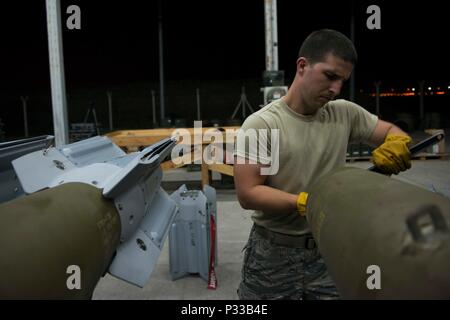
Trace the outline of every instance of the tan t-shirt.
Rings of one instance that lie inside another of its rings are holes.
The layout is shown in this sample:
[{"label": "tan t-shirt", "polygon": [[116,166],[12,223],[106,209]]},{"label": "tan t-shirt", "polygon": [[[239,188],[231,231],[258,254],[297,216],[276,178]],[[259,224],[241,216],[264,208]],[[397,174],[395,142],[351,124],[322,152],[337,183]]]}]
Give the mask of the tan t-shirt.
[{"label": "tan t-shirt", "polygon": [[[321,107],[315,115],[306,116],[295,113],[283,100],[279,98],[248,117],[241,128],[245,133],[249,129],[265,129],[273,134],[268,134],[267,151],[261,145],[257,147],[247,144],[237,143],[235,154],[243,158],[250,159],[266,164],[268,159],[275,160],[276,136],[271,129],[278,129],[279,141],[278,173],[272,175],[268,175],[266,180],[265,185],[294,194],[304,191],[308,192],[309,186],[322,176],[337,167],[341,167],[345,165],[347,147],[348,143],[361,142],[367,141],[371,136],[375,128],[378,118],[358,105],[349,101],[343,100],[332,101]],[[265,211],[255,211],[252,216],[253,221],[257,224],[276,232],[297,235],[304,234],[309,232],[307,221],[296,212],[276,213]]]}]

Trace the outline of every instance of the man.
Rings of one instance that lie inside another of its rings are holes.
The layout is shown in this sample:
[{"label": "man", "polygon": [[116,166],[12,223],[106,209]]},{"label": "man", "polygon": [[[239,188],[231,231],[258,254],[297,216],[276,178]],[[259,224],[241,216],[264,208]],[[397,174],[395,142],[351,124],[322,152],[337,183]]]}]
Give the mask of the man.
[{"label": "man", "polygon": [[[409,136],[393,124],[381,120],[354,103],[344,100],[332,100],[339,94],[344,82],[349,78],[357,59],[356,51],[350,40],[342,34],[333,30],[319,30],[309,35],[300,48],[295,78],[286,96],[269,104],[246,119],[241,129],[245,131],[251,129],[279,130],[278,137],[272,134],[268,139],[267,147],[270,158],[279,157],[279,171],[273,175],[263,175],[261,169],[267,166],[257,152],[262,147],[238,146],[235,155],[234,176],[237,195],[242,208],[255,210],[252,216],[254,223],[246,246],[241,283],[237,292],[240,299],[333,299],[339,297],[336,288],[316,247],[304,215],[308,189],[316,180],[334,168],[344,166],[348,142],[364,142],[378,147],[373,153],[374,163],[387,174],[396,174],[410,167]],[[275,154],[274,144],[279,144],[279,154]],[[256,160],[253,164],[247,160]]]}]

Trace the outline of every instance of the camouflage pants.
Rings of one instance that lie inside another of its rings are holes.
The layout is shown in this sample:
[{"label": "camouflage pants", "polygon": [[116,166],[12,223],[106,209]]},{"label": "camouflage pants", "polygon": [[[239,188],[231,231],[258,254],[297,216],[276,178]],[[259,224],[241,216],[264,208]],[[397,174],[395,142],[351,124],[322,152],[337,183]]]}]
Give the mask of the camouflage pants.
[{"label": "camouflage pants", "polygon": [[307,299],[337,299],[339,298],[335,285],[329,275],[323,259],[317,249],[295,248],[287,247],[276,244],[257,233],[254,226],[250,233],[249,239],[247,244],[244,248],[245,252],[242,273],[242,279],[238,291],[239,300],[269,300],[290,299],[294,300]]}]

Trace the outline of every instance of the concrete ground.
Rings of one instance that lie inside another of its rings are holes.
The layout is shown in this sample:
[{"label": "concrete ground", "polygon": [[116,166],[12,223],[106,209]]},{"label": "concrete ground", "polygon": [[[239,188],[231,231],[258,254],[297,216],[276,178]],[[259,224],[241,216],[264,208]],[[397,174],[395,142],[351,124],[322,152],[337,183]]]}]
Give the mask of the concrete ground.
[{"label": "concrete ground", "polygon": [[[252,223],[250,217],[250,211],[242,209],[237,201],[235,191],[228,185],[229,189],[223,189],[217,188],[218,225],[218,264],[216,270],[218,282],[218,290],[207,290],[207,283],[198,276],[191,276],[172,281],[169,274],[168,240],[166,241],[157,265],[147,285],[141,289],[108,275],[100,280],[94,293],[93,299],[165,299],[178,300],[193,299],[206,300],[210,299],[225,300],[237,299],[236,289],[239,283],[243,254],[242,250],[246,242]],[[410,170],[392,178],[395,178],[450,197],[450,160],[415,160]],[[187,180],[189,188],[199,187],[200,172],[187,172],[183,168],[169,172],[165,172],[163,186],[169,193]],[[372,165],[368,162],[354,162],[347,165],[363,168],[367,168]],[[219,183],[220,176],[215,174],[213,177],[215,186]]]}]

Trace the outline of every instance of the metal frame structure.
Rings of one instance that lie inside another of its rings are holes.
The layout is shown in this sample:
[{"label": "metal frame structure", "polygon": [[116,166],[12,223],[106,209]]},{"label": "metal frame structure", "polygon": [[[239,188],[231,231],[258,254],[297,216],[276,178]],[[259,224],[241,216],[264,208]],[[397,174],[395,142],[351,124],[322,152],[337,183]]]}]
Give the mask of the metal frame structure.
[{"label": "metal frame structure", "polygon": [[56,146],[64,145],[69,142],[68,127],[67,102],[66,99],[65,78],[63,52],[63,45],[61,21],[61,13],[60,0],[46,0],[47,20],[49,54],[50,75],[51,79],[51,88],[53,112],[54,133]]}]

